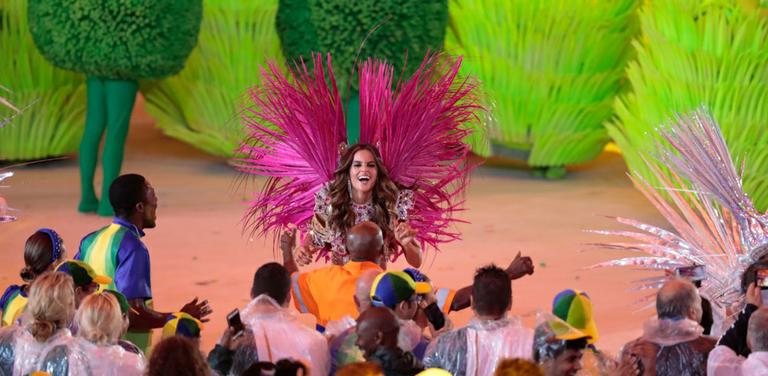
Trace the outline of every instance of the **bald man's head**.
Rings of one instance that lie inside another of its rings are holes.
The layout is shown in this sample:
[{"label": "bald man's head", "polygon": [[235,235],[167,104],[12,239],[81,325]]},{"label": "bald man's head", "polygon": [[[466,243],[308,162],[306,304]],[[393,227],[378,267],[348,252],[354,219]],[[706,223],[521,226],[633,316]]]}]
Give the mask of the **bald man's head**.
[{"label": "bald man's head", "polygon": [[366,358],[369,358],[379,347],[383,347],[392,349],[397,348],[399,328],[399,324],[394,314],[390,309],[382,307],[371,307],[361,313],[357,320],[356,333],[358,337],[356,344],[363,352]]},{"label": "bald man's head", "polygon": [[686,318],[699,322],[702,314],[701,301],[697,288],[689,281],[680,278],[676,278],[666,282],[658,292],[656,302],[657,315],[661,319],[677,319]]},{"label": "bald man's head", "polygon": [[356,287],[354,299],[359,311],[363,312],[371,306],[371,298],[370,298],[373,282],[380,272],[376,270],[366,270],[358,276],[356,283]]},{"label": "bald man's head", "polygon": [[349,229],[346,236],[346,248],[349,253],[351,261],[363,261],[378,262],[380,256],[383,250],[384,243],[382,231],[374,222],[367,221],[356,225]]},{"label": "bald man's head", "polygon": [[762,307],[757,310],[750,316],[747,335],[747,342],[752,352],[763,351],[768,351],[768,308]]}]

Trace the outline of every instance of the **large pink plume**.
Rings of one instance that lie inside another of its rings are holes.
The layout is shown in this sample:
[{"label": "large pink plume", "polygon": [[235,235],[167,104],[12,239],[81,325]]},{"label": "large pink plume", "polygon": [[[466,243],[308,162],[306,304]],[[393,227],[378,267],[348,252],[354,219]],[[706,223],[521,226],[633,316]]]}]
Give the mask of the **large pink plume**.
[{"label": "large pink plume", "polygon": [[263,188],[254,198],[244,219],[247,226],[262,235],[279,230],[290,223],[301,226],[311,220],[313,213],[314,195],[324,183],[330,181],[337,166],[338,148],[346,139],[345,121],[341,101],[333,74],[330,54],[324,60],[322,55],[314,55],[314,67],[310,69],[302,62],[285,74],[274,64],[270,64],[267,71],[262,69],[263,81],[261,85],[250,90],[249,94],[252,104],[243,111],[243,120],[248,129],[249,137],[238,149],[243,156],[237,165],[241,171],[269,177]]},{"label": "large pink plume", "polygon": [[438,244],[459,238],[459,234],[450,226],[459,220],[453,215],[463,206],[463,194],[468,182],[469,175],[475,165],[468,162],[470,148],[464,141],[470,132],[469,122],[476,119],[476,113],[481,110],[475,96],[475,85],[459,77],[460,58],[452,61],[444,55],[432,54],[426,56],[418,69],[408,80],[399,82],[392,94],[392,68],[381,61],[368,61],[362,66],[360,77],[361,142],[377,145],[392,179],[402,187],[412,189],[414,193],[414,207],[409,216],[410,224],[419,231],[419,241],[437,248]]}]

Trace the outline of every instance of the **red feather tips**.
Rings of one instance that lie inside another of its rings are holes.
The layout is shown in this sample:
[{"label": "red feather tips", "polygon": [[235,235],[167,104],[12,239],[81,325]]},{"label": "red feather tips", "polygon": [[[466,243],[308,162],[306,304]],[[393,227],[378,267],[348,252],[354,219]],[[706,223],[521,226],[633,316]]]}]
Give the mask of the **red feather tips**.
[{"label": "red feather tips", "polygon": [[442,54],[428,54],[411,78],[397,84],[394,94],[391,93],[392,68],[384,63],[370,60],[364,64],[360,72],[361,104],[361,142],[372,144],[378,147],[391,178],[401,186],[415,191],[414,206],[410,216],[410,223],[419,233],[419,240],[436,248],[441,243],[458,239],[460,235],[449,227],[458,220],[453,215],[463,206],[463,194],[468,183],[470,174],[476,165],[468,162],[470,148],[463,140],[470,134],[469,122],[477,117],[477,113],[482,110],[478,103],[475,84],[459,78],[460,58],[454,60]]},{"label": "red feather tips", "polygon": [[347,139],[341,101],[333,73],[330,55],[326,57],[324,66],[322,55],[314,55],[314,69],[309,69],[302,61],[284,75],[275,64],[270,64],[267,70],[262,69],[263,82],[261,87],[252,88],[249,92],[251,103],[242,112],[243,123],[248,129],[248,139],[240,145],[239,151],[243,156],[236,164],[242,172],[269,177],[263,188],[252,201],[244,219],[245,225],[263,236],[273,230],[277,231],[289,224],[304,225],[313,217],[314,195],[324,183],[330,180],[337,165],[338,145]]}]

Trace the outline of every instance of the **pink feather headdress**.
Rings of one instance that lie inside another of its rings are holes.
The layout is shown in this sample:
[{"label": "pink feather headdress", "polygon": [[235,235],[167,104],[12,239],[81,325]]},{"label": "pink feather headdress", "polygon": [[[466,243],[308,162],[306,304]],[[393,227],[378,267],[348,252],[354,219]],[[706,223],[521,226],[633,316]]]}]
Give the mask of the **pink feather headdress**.
[{"label": "pink feather headdress", "polygon": [[[480,109],[475,97],[475,85],[458,76],[461,59],[451,60],[441,54],[429,54],[410,78],[393,85],[394,68],[383,61],[368,60],[360,67],[360,142],[377,146],[392,180],[400,186],[414,191],[414,206],[409,215],[410,225],[419,231],[418,240],[436,248],[440,243],[457,239],[460,235],[451,227],[457,220],[454,213],[461,209],[470,172],[476,166],[468,161],[469,146],[463,141],[470,132],[468,123]],[[342,102],[335,82],[330,56],[314,55],[314,70],[302,63],[284,75],[273,63],[263,72],[263,85],[249,91],[252,105],[245,109],[243,119],[249,131],[249,137],[238,150],[244,155],[239,164],[241,171],[268,177],[264,187],[253,199],[245,216],[245,225],[260,235],[277,232],[292,223],[302,229],[312,219],[315,193],[332,178],[338,162],[338,147],[346,141],[346,128]]]}]

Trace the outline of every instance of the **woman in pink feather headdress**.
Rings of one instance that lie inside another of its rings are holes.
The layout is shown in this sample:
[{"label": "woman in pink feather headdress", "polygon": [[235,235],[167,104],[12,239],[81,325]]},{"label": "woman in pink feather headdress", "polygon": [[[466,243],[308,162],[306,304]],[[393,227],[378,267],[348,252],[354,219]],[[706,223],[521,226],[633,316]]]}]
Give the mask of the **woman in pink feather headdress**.
[{"label": "woman in pink feather headdress", "polygon": [[430,53],[411,77],[393,85],[393,67],[384,62],[369,59],[360,66],[360,141],[339,151],[339,145],[347,145],[346,121],[333,73],[330,57],[315,56],[312,70],[302,63],[285,73],[274,65],[263,71],[263,85],[250,91],[251,104],[243,112],[244,123],[249,129],[249,136],[239,149],[243,156],[238,165],[242,171],[269,177],[267,182],[251,203],[245,218],[246,225],[259,234],[282,234],[282,242],[298,245],[295,250],[298,262],[305,264],[323,258],[339,265],[349,260],[344,244],[347,229],[363,221],[373,221],[382,229],[386,244],[381,265],[403,254],[410,265],[418,268],[422,262],[422,249],[460,238],[450,226],[459,220],[453,214],[461,209],[469,174],[476,165],[468,162],[469,147],[464,141],[470,131],[470,124],[480,109],[475,97],[475,85],[458,77],[461,60]]},{"label": "woman in pink feather headdress", "polygon": [[[346,229],[365,221],[372,221],[381,228],[385,241],[384,260],[389,259],[401,249],[408,263],[414,267],[419,268],[422,262],[421,248],[415,237],[417,233],[407,222],[408,210],[413,207],[413,192],[406,189],[400,189],[389,177],[378,150],[374,146],[366,144],[358,144],[348,147],[342,156],[339,168],[335,171],[333,180],[327,184],[316,194],[315,213],[310,227],[311,231],[295,253],[300,263],[309,263],[316,252],[325,247],[330,247],[332,254],[331,258],[335,264],[347,263],[348,255],[344,248],[344,234]],[[296,232],[291,231],[289,237]]]}]

